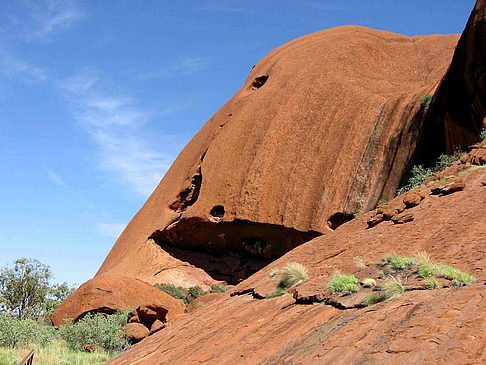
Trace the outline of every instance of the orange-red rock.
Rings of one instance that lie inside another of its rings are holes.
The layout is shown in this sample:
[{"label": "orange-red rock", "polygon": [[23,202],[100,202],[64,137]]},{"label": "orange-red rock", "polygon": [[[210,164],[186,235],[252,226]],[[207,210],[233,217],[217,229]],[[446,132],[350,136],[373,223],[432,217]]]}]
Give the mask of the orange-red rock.
[{"label": "orange-red rock", "polygon": [[[350,26],[330,29],[308,35],[277,48],[255,66],[241,90],[212,117],[181,153],[154,192],[117,241],[98,273],[124,273],[152,283],[168,282],[187,287],[197,284],[205,288],[217,279],[236,283],[291,249],[321,234],[326,234],[358,213],[371,209],[381,200],[386,200],[393,196],[415,151],[424,110],[419,101],[423,95],[432,92],[446,71],[458,39],[456,35],[410,37],[361,27]],[[237,259],[237,252],[258,256],[259,260]],[[204,251],[214,255],[200,261],[201,254],[193,251]],[[232,255],[220,257],[230,250]],[[227,260],[234,262],[227,268]]]},{"label": "orange-red rock", "polygon": [[127,337],[133,342],[138,342],[145,338],[149,336],[150,332],[143,324],[137,323],[129,323],[124,327],[124,331]]},{"label": "orange-red rock", "polygon": [[[427,195],[420,205],[413,208],[415,220],[406,224],[396,226],[391,222],[383,222],[372,229],[366,229],[371,212],[363,215],[327,235],[315,239],[293,250],[202,309],[194,312],[144,341],[142,346],[134,347],[109,363],[118,365],[135,363],[156,364],[216,363],[221,364],[320,364],[335,363],[354,364],[359,363],[406,364],[427,363],[450,364],[478,364],[486,362],[485,340],[486,256],[479,253],[486,251],[486,195],[481,183],[486,177],[486,169],[478,169],[471,165],[460,175],[465,184],[464,192],[443,196]],[[475,276],[477,281],[472,287],[429,290],[412,290],[393,300],[362,309],[340,310],[329,305],[296,304],[291,295],[270,299],[256,299],[250,292],[266,294],[274,290],[279,277],[271,277],[267,274],[272,268],[281,267],[292,261],[300,262],[309,269],[310,280],[296,288],[308,296],[323,290],[332,274],[337,270],[346,273],[357,273],[354,257],[360,257],[367,263],[379,262],[380,258],[391,254],[414,255],[419,251],[426,251],[433,261],[450,264]],[[428,192],[443,182],[439,182],[427,187]],[[396,197],[390,204],[401,201],[404,197]]]},{"label": "orange-red rock", "polygon": [[161,311],[168,311],[168,320],[184,313],[185,306],[182,301],[174,298],[149,284],[137,279],[131,277],[118,275],[102,275],[90,280],[82,285],[57,308],[52,315],[51,319],[54,325],[62,325],[66,319],[71,319],[76,320],[87,313],[92,312],[97,312],[110,313],[120,310],[131,310],[141,305],[150,303]]},{"label": "orange-red rock", "polygon": [[150,334],[152,334],[164,328],[165,328],[166,325],[161,321],[157,319],[152,324],[150,328]]}]

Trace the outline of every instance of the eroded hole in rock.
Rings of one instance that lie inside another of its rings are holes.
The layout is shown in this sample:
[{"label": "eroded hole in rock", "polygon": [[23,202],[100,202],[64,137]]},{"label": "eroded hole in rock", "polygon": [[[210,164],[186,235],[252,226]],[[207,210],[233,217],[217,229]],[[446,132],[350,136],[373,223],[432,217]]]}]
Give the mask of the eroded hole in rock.
[{"label": "eroded hole in rock", "polygon": [[183,211],[196,202],[198,198],[202,182],[202,177],[201,168],[199,167],[196,173],[193,177],[191,181],[191,185],[179,193],[177,198],[170,206],[171,209],[179,211]]},{"label": "eroded hole in rock", "polygon": [[267,265],[272,261],[298,246],[320,235],[318,231],[310,231],[304,232],[278,225],[259,223],[243,220],[237,220],[230,222],[221,222],[207,221],[200,218],[183,218],[175,224],[170,226],[164,230],[154,232],[149,238],[153,239],[161,248],[172,256],[202,269],[216,280],[224,280],[231,284],[236,284]]},{"label": "eroded hole in rock", "polygon": [[267,81],[269,76],[267,75],[263,75],[256,78],[255,79],[252,84],[252,88],[253,90],[261,88],[266,82]]},{"label": "eroded hole in rock", "polygon": [[340,226],[345,223],[354,219],[354,215],[352,214],[347,213],[343,212],[337,212],[330,216],[327,222],[328,226],[333,230],[337,229]]},{"label": "eroded hole in rock", "polygon": [[219,220],[223,218],[225,213],[225,211],[224,206],[220,205],[216,205],[211,209],[210,214],[213,218],[215,218]]}]

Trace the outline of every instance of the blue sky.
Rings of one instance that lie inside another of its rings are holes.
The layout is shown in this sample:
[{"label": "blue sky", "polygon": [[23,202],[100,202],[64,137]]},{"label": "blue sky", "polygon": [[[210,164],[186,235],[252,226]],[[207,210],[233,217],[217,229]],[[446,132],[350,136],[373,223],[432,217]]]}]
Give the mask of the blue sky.
[{"label": "blue sky", "polygon": [[275,47],[304,34],[339,25],[358,24],[405,34],[461,33],[474,4],[472,0],[389,1],[359,0],[271,0],[123,1],[3,0],[0,10],[0,267],[19,257],[33,257],[51,266],[57,282],[81,283],[93,276],[121,230],[141,206],[182,148],[198,130],[241,86],[253,65]]}]

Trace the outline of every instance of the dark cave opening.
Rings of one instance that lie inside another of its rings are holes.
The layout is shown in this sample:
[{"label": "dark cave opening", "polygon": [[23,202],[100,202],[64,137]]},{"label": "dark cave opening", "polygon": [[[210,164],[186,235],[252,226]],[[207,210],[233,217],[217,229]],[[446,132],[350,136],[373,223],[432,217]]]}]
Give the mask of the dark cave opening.
[{"label": "dark cave opening", "polygon": [[150,237],[165,251],[175,258],[200,268],[216,280],[223,280],[231,284],[236,284],[243,280],[294,248],[320,235],[317,231],[302,231],[278,225],[240,220],[230,222],[216,221],[207,221],[200,218],[184,218],[164,230],[154,232]]}]

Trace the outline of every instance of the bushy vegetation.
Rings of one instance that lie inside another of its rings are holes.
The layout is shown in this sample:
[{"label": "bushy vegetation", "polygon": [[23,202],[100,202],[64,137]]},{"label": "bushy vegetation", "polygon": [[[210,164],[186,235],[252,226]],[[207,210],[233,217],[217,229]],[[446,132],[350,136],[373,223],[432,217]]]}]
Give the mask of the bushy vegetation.
[{"label": "bushy vegetation", "polygon": [[420,105],[425,107],[426,106],[430,105],[431,102],[433,98],[433,94],[429,94],[431,93],[424,95],[420,100]]},{"label": "bushy vegetation", "polygon": [[[19,259],[14,261],[13,267],[4,267],[0,271],[0,365],[14,365],[34,347],[35,351],[35,365],[68,365],[101,364],[113,357],[115,353],[126,348],[128,344],[121,328],[127,323],[127,313],[118,313],[113,315],[89,314],[75,324],[67,324],[57,328],[51,326],[47,318],[50,312],[58,306],[73,290],[66,283],[51,285],[50,281],[52,275],[48,266],[32,259]],[[95,353],[87,353],[83,351],[88,344]]]},{"label": "bushy vegetation", "polygon": [[297,262],[290,262],[281,269],[274,269],[270,272],[274,275],[269,274],[270,278],[278,274],[280,275],[280,279],[278,280],[276,290],[266,296],[266,298],[271,298],[280,296],[288,293],[288,289],[296,286],[301,284],[309,279],[308,270],[304,265]]},{"label": "bushy vegetation", "polygon": [[0,270],[0,307],[2,311],[13,314],[20,319],[31,318],[39,318],[40,316],[47,315],[55,309],[74,289],[69,287],[66,283],[50,285],[52,274],[49,267],[34,259],[21,258],[14,261],[13,267],[6,266]]},{"label": "bushy vegetation", "polygon": [[105,363],[113,357],[113,353],[101,352],[90,353],[70,350],[64,341],[57,340],[46,347],[41,347],[37,345],[29,345],[29,347],[24,347],[8,348],[0,347],[0,365],[16,365],[31,349],[35,349],[34,362],[35,365],[101,365]]},{"label": "bushy vegetation", "polygon": [[226,283],[221,283],[212,285],[209,291],[205,291],[199,286],[194,286],[187,289],[180,286],[176,286],[172,284],[157,284],[156,287],[170,295],[175,298],[180,299],[186,304],[190,303],[195,299],[201,296],[211,293],[222,293],[226,291]]},{"label": "bushy vegetation", "polygon": [[480,133],[480,137],[482,140],[486,139],[486,128],[483,128],[481,132]]},{"label": "bushy vegetation", "polygon": [[411,257],[404,257],[396,255],[392,255],[394,256],[389,256],[382,259],[382,265],[387,265],[391,268],[396,271],[400,271],[410,267],[415,261],[415,258]]},{"label": "bushy vegetation", "polygon": [[59,328],[59,334],[61,338],[65,340],[71,350],[82,350],[84,345],[88,344],[93,345],[97,348],[101,348],[109,352],[115,352],[124,350],[128,345],[127,339],[123,332],[122,328],[127,322],[128,312],[119,312],[110,315],[96,314],[88,314],[80,320],[75,323],[67,323]]},{"label": "bushy vegetation", "polygon": [[333,294],[337,293],[348,294],[356,292],[359,290],[358,281],[359,283],[357,276],[338,273],[333,275],[327,286],[328,291]]},{"label": "bushy vegetation", "polygon": [[412,167],[408,181],[406,185],[405,185],[397,191],[397,195],[400,195],[411,190],[420,186],[428,179],[432,177],[437,173],[443,170],[447,167],[454,162],[459,160],[464,154],[463,152],[457,152],[451,155],[443,154],[439,156],[437,160],[433,166],[427,167],[423,165],[416,165]]},{"label": "bushy vegetation", "polygon": [[[121,312],[112,315],[94,314],[89,314],[74,324],[66,324],[57,329],[44,322],[28,318],[23,320],[7,313],[0,314],[0,365],[5,364],[15,364],[32,348],[36,348],[36,364],[44,363],[38,359],[41,353],[45,358],[46,364],[90,364],[97,363],[97,357],[101,361],[105,361],[112,357],[118,352],[128,347],[128,342],[122,330],[127,321],[127,312]],[[91,345],[95,352],[94,354],[84,354],[85,345]],[[51,353],[56,353],[58,357],[53,357]],[[9,359],[9,362],[1,362],[5,359]],[[99,357],[100,352],[105,355]],[[78,358],[85,361],[77,361]]]}]

